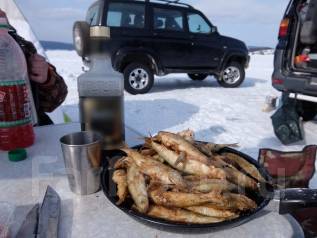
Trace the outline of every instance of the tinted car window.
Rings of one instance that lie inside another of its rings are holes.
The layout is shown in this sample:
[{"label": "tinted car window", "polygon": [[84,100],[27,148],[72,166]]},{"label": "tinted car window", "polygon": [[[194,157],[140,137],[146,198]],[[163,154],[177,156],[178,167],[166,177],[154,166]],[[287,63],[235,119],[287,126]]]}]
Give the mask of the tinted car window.
[{"label": "tinted car window", "polygon": [[145,22],[145,6],[143,5],[127,3],[110,3],[109,6],[107,17],[107,26],[112,27],[117,27],[138,28],[144,28]]},{"label": "tinted car window", "polygon": [[97,25],[98,21],[99,7],[99,5],[98,5],[91,7],[88,12],[86,17],[86,21],[91,25],[93,25],[91,26]]},{"label": "tinted car window", "polygon": [[212,29],[211,28],[204,18],[200,15],[196,13],[193,13],[188,15],[188,19],[189,31],[192,33],[198,33],[207,34],[211,33]]},{"label": "tinted car window", "polygon": [[183,23],[183,16],[181,11],[164,9],[156,8],[154,8],[154,29],[159,30],[178,31],[182,31],[184,30]]}]

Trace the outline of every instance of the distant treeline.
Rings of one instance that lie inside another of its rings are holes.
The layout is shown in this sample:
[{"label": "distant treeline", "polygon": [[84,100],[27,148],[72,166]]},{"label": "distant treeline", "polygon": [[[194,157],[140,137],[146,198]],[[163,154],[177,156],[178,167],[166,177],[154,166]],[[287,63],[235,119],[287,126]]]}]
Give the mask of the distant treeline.
[{"label": "distant treeline", "polygon": [[40,41],[41,44],[45,50],[74,50],[74,47],[72,43],[52,42],[54,41]]},{"label": "distant treeline", "polygon": [[249,52],[253,53],[251,52],[263,51],[267,50],[271,50],[274,48],[266,47],[262,47],[254,46],[249,46],[249,48],[248,46]]}]

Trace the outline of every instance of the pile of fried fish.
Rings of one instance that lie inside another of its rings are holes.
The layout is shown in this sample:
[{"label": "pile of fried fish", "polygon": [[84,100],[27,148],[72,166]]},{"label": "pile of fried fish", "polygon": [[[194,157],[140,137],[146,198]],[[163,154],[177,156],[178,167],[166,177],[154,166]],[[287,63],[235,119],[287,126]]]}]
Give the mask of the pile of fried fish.
[{"label": "pile of fried fish", "polygon": [[166,132],[159,132],[157,136],[145,139],[145,144],[139,151],[127,148],[121,149],[128,155],[115,162],[112,180],[117,186],[118,205],[122,204],[128,197],[133,199],[134,203],[132,209],[152,217],[180,223],[199,224],[211,224],[233,219],[238,217],[243,213],[257,208],[257,204],[251,199],[246,196],[244,191],[257,191],[259,183],[265,183],[265,179],[261,175],[256,167],[234,153],[218,153],[225,147],[236,145],[219,145],[196,142],[192,131],[188,130],[177,134]]}]

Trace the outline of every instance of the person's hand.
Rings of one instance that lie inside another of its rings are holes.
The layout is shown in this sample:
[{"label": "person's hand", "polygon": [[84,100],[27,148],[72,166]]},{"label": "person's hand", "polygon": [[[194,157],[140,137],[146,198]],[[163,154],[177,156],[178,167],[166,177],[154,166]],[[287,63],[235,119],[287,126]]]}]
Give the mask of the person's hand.
[{"label": "person's hand", "polygon": [[40,55],[36,54],[35,54],[28,59],[30,67],[29,70],[29,74],[30,80],[42,84],[46,82],[48,78],[48,74],[49,66],[45,58]]}]

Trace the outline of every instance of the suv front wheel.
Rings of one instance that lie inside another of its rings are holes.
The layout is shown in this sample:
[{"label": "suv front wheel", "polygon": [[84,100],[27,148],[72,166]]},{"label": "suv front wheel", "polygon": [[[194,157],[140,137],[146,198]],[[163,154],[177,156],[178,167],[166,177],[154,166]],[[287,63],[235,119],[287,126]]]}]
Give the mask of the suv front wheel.
[{"label": "suv front wheel", "polygon": [[224,69],[221,74],[218,78],[218,82],[222,87],[229,88],[235,88],[240,86],[243,82],[245,78],[245,71],[244,66],[237,62],[230,62]]},{"label": "suv front wheel", "polygon": [[140,94],[145,94],[150,91],[153,86],[154,80],[154,75],[152,71],[146,64],[140,63],[130,63],[124,70],[124,78],[125,90],[131,94],[135,95]]}]

